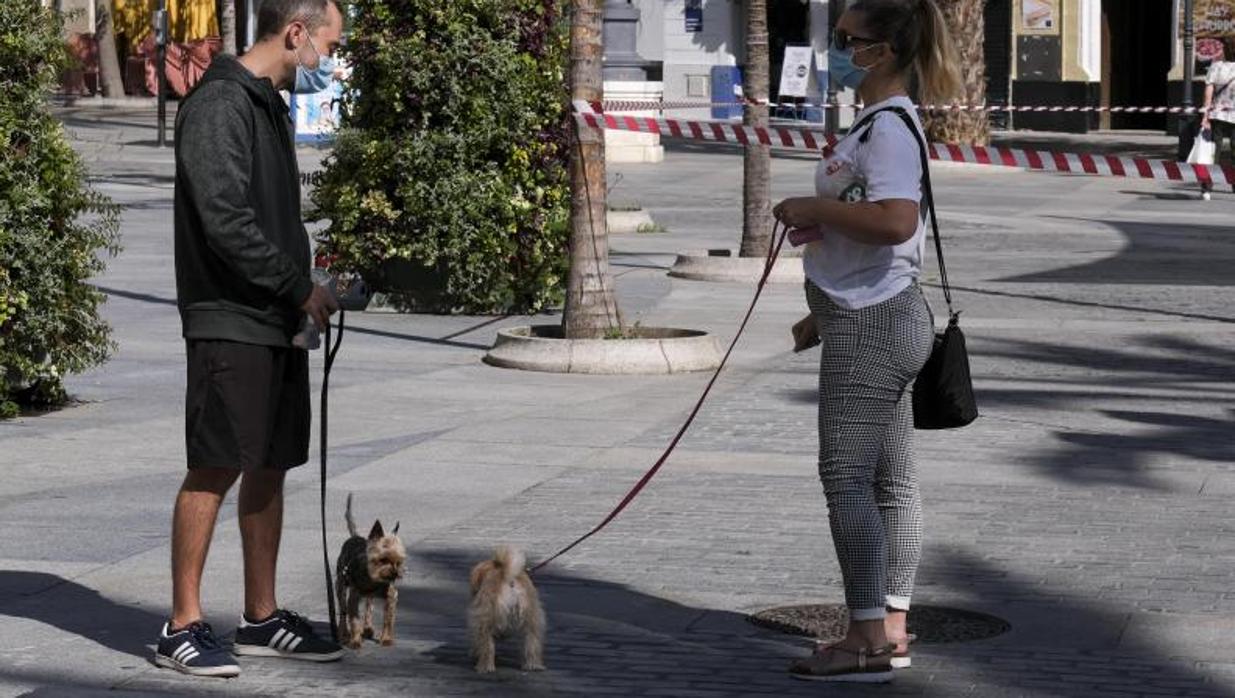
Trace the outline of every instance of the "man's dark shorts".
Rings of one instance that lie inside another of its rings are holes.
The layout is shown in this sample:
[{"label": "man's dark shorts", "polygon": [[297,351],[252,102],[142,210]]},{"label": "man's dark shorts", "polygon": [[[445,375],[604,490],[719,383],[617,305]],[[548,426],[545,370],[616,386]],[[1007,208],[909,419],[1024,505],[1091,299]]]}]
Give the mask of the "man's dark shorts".
[{"label": "man's dark shorts", "polygon": [[284,470],[303,464],[308,460],[311,414],[308,374],[308,353],[300,349],[264,346],[213,340],[187,340],[186,445],[189,468],[211,467]]}]

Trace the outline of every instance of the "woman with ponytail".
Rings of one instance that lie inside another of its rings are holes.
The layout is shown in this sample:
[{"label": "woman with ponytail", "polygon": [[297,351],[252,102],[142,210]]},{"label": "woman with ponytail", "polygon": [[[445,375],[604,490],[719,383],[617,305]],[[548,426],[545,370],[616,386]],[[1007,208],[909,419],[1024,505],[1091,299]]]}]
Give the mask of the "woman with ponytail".
[{"label": "woman with ponytail", "polygon": [[808,329],[818,334],[822,351],[819,385],[819,471],[826,497],[832,537],[843,576],[850,621],[846,637],[834,645],[822,646],[790,668],[795,677],[829,681],[882,682],[892,679],[892,669],[910,666],[906,621],[922,546],[922,509],[911,446],[912,412],[909,387],[931,352],[934,335],[932,315],[917,281],[921,270],[925,237],[920,140],[925,141],[909,91],[916,84],[920,100],[933,103],[950,102],[960,91],[959,71],[944,19],[934,0],[856,0],[838,20],[829,54],[829,71],[840,84],[857,90],[864,107],[846,138],[825,153],[816,175],[816,196],[786,199],[774,208],[774,215],[791,229],[794,244],[805,244],[806,297],[812,314],[795,328],[795,336]]}]

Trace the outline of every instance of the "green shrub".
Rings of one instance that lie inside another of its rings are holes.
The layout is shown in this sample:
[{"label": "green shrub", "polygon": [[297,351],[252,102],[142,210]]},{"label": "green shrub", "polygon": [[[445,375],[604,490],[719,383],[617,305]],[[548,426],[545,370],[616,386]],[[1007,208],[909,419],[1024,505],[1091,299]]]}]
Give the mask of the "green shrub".
[{"label": "green shrub", "polygon": [[66,400],[63,377],[104,362],[112,349],[108,328],[97,311],[105,297],[86,282],[104,268],[99,252],[118,253],[118,211],[105,197],[86,186],[84,166],[67,141],[62,126],[51,113],[46,100],[66,59],[59,18],[36,0],[0,1],[0,418],[14,416],[20,403],[53,405]]},{"label": "green shrub", "polygon": [[533,312],[561,301],[566,269],[569,196],[567,169],[569,125],[565,84],[568,29],[558,0],[354,0],[346,57],[355,70],[343,105],[342,130],[313,194],[314,218],[330,222],[318,237],[319,249],[343,269],[361,271],[380,291],[397,292],[400,282],[389,272],[396,267],[429,269],[433,289],[392,294],[403,309],[436,312]]}]

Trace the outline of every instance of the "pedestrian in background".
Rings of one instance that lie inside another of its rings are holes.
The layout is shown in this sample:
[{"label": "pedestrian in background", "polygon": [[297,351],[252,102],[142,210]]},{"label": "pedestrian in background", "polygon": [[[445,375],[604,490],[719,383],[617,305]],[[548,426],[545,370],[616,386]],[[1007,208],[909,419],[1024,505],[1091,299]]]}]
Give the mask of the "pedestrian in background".
[{"label": "pedestrian in background", "polygon": [[[795,677],[827,681],[880,682],[892,679],[892,668],[909,666],[907,620],[923,539],[922,510],[912,449],[912,405],[908,388],[928,358],[934,341],[933,317],[917,281],[921,272],[925,235],[920,138],[924,138],[909,91],[914,76],[924,103],[950,103],[961,90],[959,71],[944,19],[934,0],[858,0],[840,17],[829,53],[829,69],[841,85],[856,89],[865,107],[847,136],[824,156],[816,176],[816,196],[786,199],[773,213],[807,243],[804,255],[807,299],[822,351],[819,384],[819,472],[826,496],[831,533],[842,572],[850,621],[846,637],[836,644],[821,647],[790,668]],[[873,113],[895,107],[906,111],[915,129],[894,113]],[[799,322],[794,333],[799,347],[809,343]]]},{"label": "pedestrian in background", "polygon": [[222,501],[235,481],[241,481],[237,503],[244,567],[244,610],[233,640],[234,653],[317,661],[339,660],[343,648],[317,634],[304,618],[277,605],[275,581],[283,518],[285,472],[307,461],[311,423],[307,351],[292,345],[306,315],[322,329],[338,306],[330,293],[310,280],[310,245],[301,217],[299,176],[288,106],[279,92],[318,93],[333,79],[333,54],[341,42],[343,18],[336,0],[263,0],[257,17],[257,43],[240,58],[220,54],[177,112],[174,219],[176,282],[188,363],[185,426],[188,471],[176,499],[172,530],[172,615],[158,636],[155,663],[192,675],[236,676],[240,668],[204,620],[201,600],[202,574]]},{"label": "pedestrian in background", "polygon": [[[1221,161],[1222,146],[1224,138],[1230,142],[1233,155],[1235,155],[1235,37],[1223,37],[1223,59],[1212,62],[1207,73],[1202,113],[1201,129],[1202,133],[1208,132],[1215,147],[1214,165]],[[1202,183],[1202,198],[1210,201],[1213,184],[1211,180]]]}]

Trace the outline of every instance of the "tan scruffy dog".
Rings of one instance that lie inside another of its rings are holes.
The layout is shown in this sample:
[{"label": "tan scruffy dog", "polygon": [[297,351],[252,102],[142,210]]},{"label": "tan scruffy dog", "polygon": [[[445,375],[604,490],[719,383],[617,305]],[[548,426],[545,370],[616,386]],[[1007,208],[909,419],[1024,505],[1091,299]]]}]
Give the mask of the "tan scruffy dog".
[{"label": "tan scruffy dog", "polygon": [[540,603],[537,591],[525,569],[525,557],[521,552],[510,546],[501,546],[496,550],[493,559],[479,563],[472,569],[470,578],[471,596],[469,619],[472,654],[476,661],[476,672],[487,673],[495,671],[495,640],[513,634],[521,634],[523,642],[523,671],[544,671],[543,650],[545,627],[545,615]]},{"label": "tan scruffy dog", "polygon": [[[372,612],[374,599],[379,597],[385,600],[383,629],[379,641],[385,647],[393,644],[398,592],[395,582],[402,577],[407,554],[403,543],[397,535],[399,527],[398,522],[389,534],[385,533],[379,519],[375,522],[367,538],[359,536],[352,514],[352,496],[349,492],[345,517],[350,537],[343,545],[336,565],[336,580],[339,609],[338,625],[346,645],[354,649],[360,647],[363,637],[373,638]],[[362,598],[365,604],[363,623],[360,614],[360,605]]]}]

